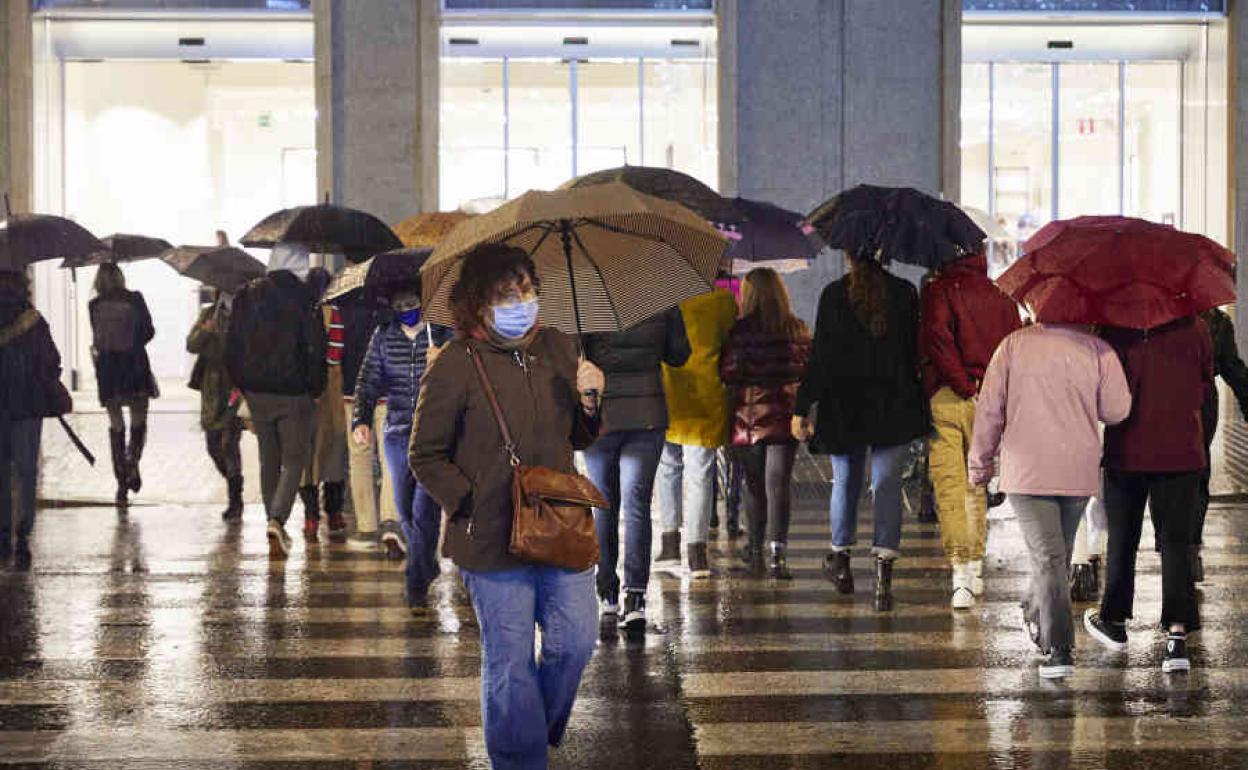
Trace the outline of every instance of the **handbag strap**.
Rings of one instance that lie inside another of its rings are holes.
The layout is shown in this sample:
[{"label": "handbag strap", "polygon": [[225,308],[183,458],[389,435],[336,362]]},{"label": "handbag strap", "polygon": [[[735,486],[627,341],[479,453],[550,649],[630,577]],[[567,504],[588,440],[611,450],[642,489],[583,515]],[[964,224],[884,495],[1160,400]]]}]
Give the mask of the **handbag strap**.
[{"label": "handbag strap", "polygon": [[486,371],[480,355],[471,344],[467,344],[467,349],[469,357],[473,362],[484,391],[490,404],[504,443],[504,448],[509,457],[510,464],[515,468],[521,464],[520,459],[516,452],[516,447],[494,389]]}]

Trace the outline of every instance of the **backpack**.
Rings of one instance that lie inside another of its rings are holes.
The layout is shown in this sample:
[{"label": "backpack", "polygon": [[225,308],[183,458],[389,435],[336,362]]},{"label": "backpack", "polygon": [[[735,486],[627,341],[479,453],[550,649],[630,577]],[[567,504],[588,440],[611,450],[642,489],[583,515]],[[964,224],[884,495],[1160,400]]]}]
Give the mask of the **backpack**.
[{"label": "backpack", "polygon": [[93,336],[93,347],[101,353],[129,352],[135,349],[138,341],[138,314],[133,304],[125,298],[97,298],[91,313]]}]

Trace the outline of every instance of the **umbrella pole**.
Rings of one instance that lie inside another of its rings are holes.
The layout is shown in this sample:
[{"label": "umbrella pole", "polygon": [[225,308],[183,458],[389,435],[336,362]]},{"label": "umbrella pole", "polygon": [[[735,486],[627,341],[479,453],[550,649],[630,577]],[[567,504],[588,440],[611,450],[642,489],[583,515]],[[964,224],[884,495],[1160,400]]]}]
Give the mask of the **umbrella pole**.
[{"label": "umbrella pole", "polygon": [[564,218],[560,225],[560,231],[563,248],[567,264],[573,307],[577,330],[577,338],[578,352],[581,352],[582,325],[579,310],[579,303],[576,290],[572,254],[571,231],[570,221]]}]

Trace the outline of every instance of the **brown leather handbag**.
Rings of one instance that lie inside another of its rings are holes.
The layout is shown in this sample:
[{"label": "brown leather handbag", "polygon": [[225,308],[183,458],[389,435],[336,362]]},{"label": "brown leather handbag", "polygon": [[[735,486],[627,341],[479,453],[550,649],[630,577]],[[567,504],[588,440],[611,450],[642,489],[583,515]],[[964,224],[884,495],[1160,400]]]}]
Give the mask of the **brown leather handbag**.
[{"label": "brown leather handbag", "polygon": [[512,490],[513,518],[509,550],[512,555],[526,562],[578,571],[585,571],[599,562],[599,550],[592,507],[606,508],[609,503],[591,481],[578,473],[569,473],[545,467],[524,465],[516,452],[516,446],[479,353],[470,345],[468,349],[493,412],[513,471]]}]

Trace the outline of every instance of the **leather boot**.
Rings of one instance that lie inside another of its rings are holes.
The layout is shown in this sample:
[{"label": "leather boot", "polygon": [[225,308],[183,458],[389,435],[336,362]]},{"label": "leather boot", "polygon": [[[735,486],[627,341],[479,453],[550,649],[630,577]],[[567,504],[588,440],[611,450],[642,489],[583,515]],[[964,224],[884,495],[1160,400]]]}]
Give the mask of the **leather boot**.
[{"label": "leather boot", "polygon": [[670,532],[661,532],[661,546],[660,551],[655,561],[658,563],[672,563],[679,564],[681,557],[681,532],[679,530]]},{"label": "leather boot", "polygon": [[305,517],[303,533],[308,542],[317,542],[320,516],[319,497],[319,488],[314,485],[299,487],[298,493],[304,509]]},{"label": "leather boot", "polygon": [[345,487],[343,482],[327,482],[324,484],[323,497],[324,511],[327,517],[327,523],[330,539],[336,542],[346,541],[347,527],[343,514],[343,510],[345,499]]},{"label": "leather boot", "polygon": [[792,580],[793,576],[787,566],[787,558],[786,554],[787,548],[785,543],[772,541],[769,545],[768,573],[772,579],[783,580]]},{"label": "leather boot", "polygon": [[1091,565],[1086,563],[1072,564],[1070,583],[1070,593],[1072,602],[1083,603],[1094,601],[1097,597],[1097,592],[1093,583],[1093,570]]},{"label": "leather boot", "polygon": [[242,497],[243,487],[243,478],[240,476],[227,479],[228,495],[228,502],[227,507],[223,513],[222,518],[227,521],[239,520],[242,516],[243,510],[243,501]]},{"label": "leather boot", "polygon": [[117,482],[117,488],[115,502],[118,507],[124,507],[128,505],[128,498],[127,500],[129,472],[126,451],[126,435],[124,430],[109,430],[111,456],[115,478]]},{"label": "leather boot", "polygon": [[128,471],[127,483],[130,490],[136,494],[141,490],[142,482],[139,468],[147,437],[147,425],[131,425],[130,438],[127,457]]},{"label": "leather boot", "polygon": [[823,570],[827,579],[834,583],[838,592],[842,594],[852,594],[854,590],[854,581],[851,568],[849,551],[837,551],[826,556],[823,565]]},{"label": "leather boot", "polygon": [[893,565],[893,559],[876,558],[876,575],[875,610],[882,612],[892,611],[894,605],[891,584]]}]

